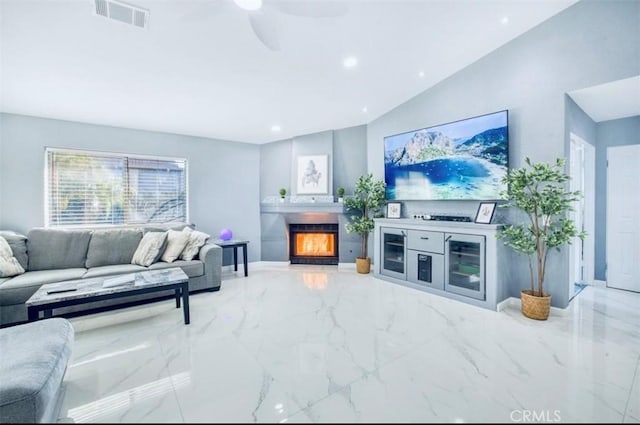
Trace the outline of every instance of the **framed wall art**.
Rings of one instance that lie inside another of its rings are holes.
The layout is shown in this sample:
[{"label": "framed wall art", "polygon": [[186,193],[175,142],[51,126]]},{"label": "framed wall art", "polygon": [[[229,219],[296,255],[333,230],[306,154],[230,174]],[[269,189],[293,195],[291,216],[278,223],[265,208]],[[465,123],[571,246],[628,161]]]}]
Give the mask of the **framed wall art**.
[{"label": "framed wall art", "polygon": [[329,194],[328,180],[328,155],[302,155],[297,157],[297,194]]}]

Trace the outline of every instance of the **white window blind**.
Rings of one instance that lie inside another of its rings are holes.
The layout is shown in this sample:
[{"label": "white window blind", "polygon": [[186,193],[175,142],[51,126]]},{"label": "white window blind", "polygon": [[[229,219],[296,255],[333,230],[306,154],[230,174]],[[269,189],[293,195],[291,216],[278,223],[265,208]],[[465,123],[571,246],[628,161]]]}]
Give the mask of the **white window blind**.
[{"label": "white window blind", "polygon": [[156,223],[175,221],[187,221],[187,208],[186,159],[154,159],[114,154],[47,149],[47,183],[46,187],[47,217],[47,225],[54,226],[121,225],[125,224]]}]

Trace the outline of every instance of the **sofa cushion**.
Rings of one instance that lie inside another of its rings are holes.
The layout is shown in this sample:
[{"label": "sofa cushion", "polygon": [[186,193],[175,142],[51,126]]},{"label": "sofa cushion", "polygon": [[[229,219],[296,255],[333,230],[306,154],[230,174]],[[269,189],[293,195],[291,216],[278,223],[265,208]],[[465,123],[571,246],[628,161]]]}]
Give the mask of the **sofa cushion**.
[{"label": "sofa cushion", "polygon": [[12,277],[24,273],[25,271],[18,261],[14,256],[11,248],[5,239],[0,235],[0,277],[4,278],[7,277]]},{"label": "sofa cushion", "polygon": [[167,268],[176,267],[180,267],[185,273],[189,277],[196,277],[204,275],[204,266],[202,261],[197,260],[187,261],[179,260],[171,263],[161,262],[155,263],[148,267],[149,270],[163,269]]},{"label": "sofa cushion", "polygon": [[26,301],[44,284],[76,279],[80,279],[86,272],[85,268],[72,268],[70,269],[44,270],[40,271],[28,271],[5,282],[0,285],[0,305],[8,305],[24,303]]},{"label": "sofa cushion", "polygon": [[0,236],[4,237],[8,243],[12,250],[14,256],[26,271],[28,267],[27,242],[27,236],[11,231],[0,231]]},{"label": "sofa cushion", "polygon": [[149,232],[144,235],[139,244],[133,256],[131,263],[147,267],[157,261],[162,256],[162,250],[166,244],[167,232]]},{"label": "sofa cushion", "polygon": [[54,318],[11,327],[0,330],[0,345],[4,353],[0,365],[0,423],[30,423],[53,422],[57,420],[57,402],[61,385],[70,357],[74,339],[74,329],[66,319]]},{"label": "sofa cushion", "polygon": [[147,268],[138,265],[128,264],[121,264],[117,265],[112,265],[96,267],[87,270],[87,271],[83,276],[83,278],[92,278],[96,277],[113,275],[130,273],[141,272],[147,270]]},{"label": "sofa cushion", "polygon": [[70,230],[37,228],[31,230],[28,235],[27,243],[29,259],[28,271],[74,268],[84,268],[89,243],[91,236],[91,230]]},{"label": "sofa cushion", "polygon": [[160,259],[164,262],[170,263],[176,260],[180,255],[186,246],[189,241],[189,234],[185,232],[181,231],[173,230],[169,230],[167,234],[167,245]]},{"label": "sofa cushion", "polygon": [[112,265],[131,264],[133,256],[142,238],[143,234],[141,229],[121,229],[111,230],[98,230],[93,232],[89,244],[85,266],[89,268]]}]

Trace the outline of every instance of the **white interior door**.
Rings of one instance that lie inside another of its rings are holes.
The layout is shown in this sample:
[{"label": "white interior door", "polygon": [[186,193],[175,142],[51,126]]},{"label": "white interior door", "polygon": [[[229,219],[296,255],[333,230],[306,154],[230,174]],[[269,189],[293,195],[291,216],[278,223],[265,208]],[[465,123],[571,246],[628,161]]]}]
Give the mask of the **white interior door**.
[{"label": "white interior door", "polygon": [[610,287],[640,292],[640,145],[630,145],[607,148],[607,234],[606,253],[607,261],[607,286]]}]

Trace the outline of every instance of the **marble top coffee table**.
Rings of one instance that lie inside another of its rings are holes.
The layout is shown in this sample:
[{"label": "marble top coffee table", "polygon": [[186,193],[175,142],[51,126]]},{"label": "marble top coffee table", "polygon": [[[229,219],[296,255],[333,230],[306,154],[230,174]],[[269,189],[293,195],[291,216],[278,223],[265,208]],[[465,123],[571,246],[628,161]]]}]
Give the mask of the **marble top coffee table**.
[{"label": "marble top coffee table", "polygon": [[38,320],[42,311],[45,318],[52,317],[52,309],[87,303],[173,289],[175,292],[176,308],[180,308],[180,298],[182,298],[185,325],[190,323],[188,277],[180,267],[165,269],[153,270],[114,276],[108,276],[85,279],[74,280],[42,285],[26,302],[29,321]]}]

